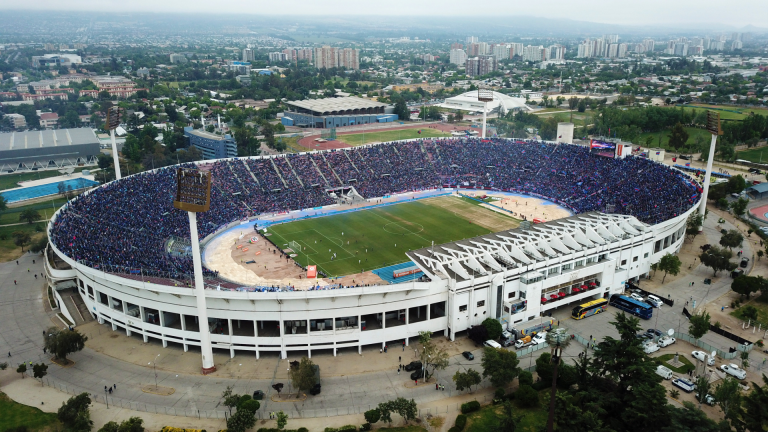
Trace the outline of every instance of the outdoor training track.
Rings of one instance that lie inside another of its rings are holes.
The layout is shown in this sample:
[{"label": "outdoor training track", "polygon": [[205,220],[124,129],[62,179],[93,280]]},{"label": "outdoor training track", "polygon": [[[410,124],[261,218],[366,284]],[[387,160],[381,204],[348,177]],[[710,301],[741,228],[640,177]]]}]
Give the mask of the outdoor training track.
[{"label": "outdoor training track", "polygon": [[[416,124],[399,125],[394,127],[386,127],[370,128],[371,125],[364,125],[367,127],[353,127],[337,128],[337,135],[346,135],[362,133],[364,131],[379,132],[400,130],[409,129],[420,129],[431,128],[447,132],[471,129],[467,126],[463,126],[441,123],[418,123]],[[322,150],[346,148],[353,147],[343,142],[337,141],[329,141],[317,144],[314,140],[321,136],[318,128],[318,133],[313,135],[302,138],[297,141],[299,145],[310,150]]]}]

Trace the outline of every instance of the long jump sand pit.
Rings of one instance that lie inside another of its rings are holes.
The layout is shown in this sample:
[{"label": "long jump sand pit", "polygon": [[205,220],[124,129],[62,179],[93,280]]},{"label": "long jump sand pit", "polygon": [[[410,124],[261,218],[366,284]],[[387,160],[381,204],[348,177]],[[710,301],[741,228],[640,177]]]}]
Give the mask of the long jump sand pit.
[{"label": "long jump sand pit", "polygon": [[543,221],[550,221],[571,216],[570,212],[564,208],[545,200],[537,198],[521,195],[496,193],[492,192],[478,192],[475,191],[463,194],[480,199],[485,196],[492,199],[491,204],[479,204],[483,207],[496,211],[499,211],[494,206],[513,212],[512,216],[521,219],[532,221],[536,219]]}]

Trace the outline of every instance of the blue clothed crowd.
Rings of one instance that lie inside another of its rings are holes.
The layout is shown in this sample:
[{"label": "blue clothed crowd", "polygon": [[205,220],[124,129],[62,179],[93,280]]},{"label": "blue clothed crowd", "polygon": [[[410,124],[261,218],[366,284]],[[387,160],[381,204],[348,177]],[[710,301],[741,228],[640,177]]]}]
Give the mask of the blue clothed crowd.
[{"label": "blue clothed crowd", "polygon": [[[325,189],[352,185],[364,198],[375,198],[402,192],[441,187],[472,187],[540,195],[562,204],[578,213],[596,211],[633,215],[645,223],[654,224],[672,218],[690,208],[699,198],[699,190],[682,173],[640,157],[617,159],[591,155],[587,147],[516,140],[463,138],[459,139],[423,139],[317,153],[306,153],[273,158],[220,160],[198,166],[211,171],[213,180],[210,211],[198,215],[198,229],[201,240],[230,222],[256,216],[324,206],[335,202]],[[184,279],[193,273],[191,258],[172,256],[164,249],[170,237],[190,238],[187,214],[173,207],[176,166],[155,171],[132,175],[89,192],[72,201],[60,213],[51,232],[51,241],[67,256],[95,268],[121,273]],[[216,276],[216,272],[205,270],[207,276]]]}]

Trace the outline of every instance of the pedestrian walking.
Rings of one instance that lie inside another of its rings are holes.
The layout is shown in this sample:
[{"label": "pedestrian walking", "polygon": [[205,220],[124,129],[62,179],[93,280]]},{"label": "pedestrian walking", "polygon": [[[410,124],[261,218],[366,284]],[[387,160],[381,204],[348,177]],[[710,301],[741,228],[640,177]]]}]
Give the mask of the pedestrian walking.
[{"label": "pedestrian walking", "polygon": [[435,387],[435,389],[438,390],[439,388],[438,384],[436,382]]},{"label": "pedestrian walking", "polygon": [[47,352],[47,348],[45,347],[43,349],[45,355]]},{"label": "pedestrian walking", "polygon": [[18,259],[16,262],[17,265],[19,265]]},{"label": "pedestrian walking", "polygon": [[401,361],[401,356],[399,356],[398,358],[399,360],[399,364]]},{"label": "pedestrian walking", "polygon": [[11,357],[12,356],[10,350],[8,353],[8,357]]},{"label": "pedestrian walking", "polygon": [[17,285],[17,281],[15,280],[14,279],[14,284]]},{"label": "pedestrian walking", "polygon": [[403,352],[405,348],[405,341],[403,341],[402,346]]},{"label": "pedestrian walking", "polygon": [[398,375],[400,375],[400,369],[399,367],[397,371]]},{"label": "pedestrian walking", "polygon": [[116,391],[116,384],[113,384],[113,387]]}]

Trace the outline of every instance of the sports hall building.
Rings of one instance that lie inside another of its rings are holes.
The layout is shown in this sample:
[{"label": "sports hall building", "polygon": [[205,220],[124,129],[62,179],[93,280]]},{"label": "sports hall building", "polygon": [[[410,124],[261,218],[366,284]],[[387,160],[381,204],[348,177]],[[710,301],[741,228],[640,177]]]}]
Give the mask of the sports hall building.
[{"label": "sports hall building", "polygon": [[40,168],[48,168],[87,165],[95,163],[100,151],[100,141],[91,128],[75,128],[69,129],[0,133],[0,170],[7,172],[21,170],[30,170]]},{"label": "sports hall building", "polygon": [[206,294],[208,323],[198,322],[195,291],[190,288],[157,283],[138,274],[116,274],[83,265],[63,253],[51,242],[48,247],[45,271],[63,313],[74,322],[80,312],[65,304],[63,290],[73,287],[83,300],[89,315],[116,331],[187,350],[200,346],[201,323],[210,329],[213,348],[230,356],[274,353],[285,359],[289,355],[311,355],[316,353],[361,352],[364,346],[396,346],[416,339],[421,331],[441,333],[452,339],[490,316],[512,326],[536,318],[555,308],[569,307],[624,291],[625,283],[648,274],[651,264],[659,261],[664,254],[678,252],[682,246],[687,217],[695,209],[695,205],[680,215],[655,225],[646,224],[631,216],[591,212],[553,221],[408,252],[407,256],[426,276],[424,280],[396,284],[328,290],[270,292],[252,292],[208,287]]},{"label": "sports hall building", "polygon": [[376,101],[355,97],[340,97],[336,98],[313,99],[298,101],[290,101],[284,102],[291,108],[283,113],[282,122],[284,126],[291,126],[321,128],[327,128],[376,123],[392,122],[398,119],[396,114],[386,113],[388,105]]}]

